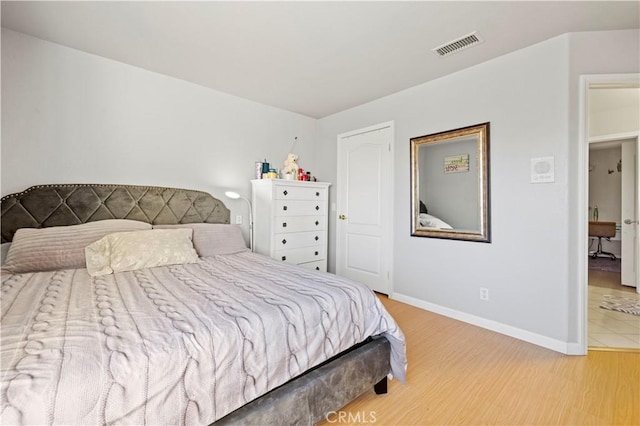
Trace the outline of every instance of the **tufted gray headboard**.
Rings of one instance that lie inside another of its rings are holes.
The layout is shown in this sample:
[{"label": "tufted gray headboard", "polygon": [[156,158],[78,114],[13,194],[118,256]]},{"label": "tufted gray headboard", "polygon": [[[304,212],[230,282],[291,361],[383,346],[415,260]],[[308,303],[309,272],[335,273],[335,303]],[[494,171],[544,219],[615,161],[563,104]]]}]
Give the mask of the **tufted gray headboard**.
[{"label": "tufted gray headboard", "polygon": [[201,191],[161,187],[100,184],[54,184],[33,186],[22,192],[8,195],[0,199],[1,216],[0,220],[2,243],[10,242],[17,229],[26,227],[35,228],[78,224],[107,219],[129,219],[155,224],[204,223],[230,223],[230,212],[222,202],[209,194]]}]

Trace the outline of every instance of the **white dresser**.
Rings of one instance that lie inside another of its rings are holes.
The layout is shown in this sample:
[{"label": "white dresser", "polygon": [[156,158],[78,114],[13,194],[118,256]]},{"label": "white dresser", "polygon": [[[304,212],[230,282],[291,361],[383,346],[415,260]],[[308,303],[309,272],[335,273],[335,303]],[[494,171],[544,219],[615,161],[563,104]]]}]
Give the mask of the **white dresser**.
[{"label": "white dresser", "polygon": [[254,226],[254,251],[287,262],[296,264],[310,269],[327,272],[328,201],[328,193],[329,183],[263,179],[261,180],[252,180],[252,202]]}]

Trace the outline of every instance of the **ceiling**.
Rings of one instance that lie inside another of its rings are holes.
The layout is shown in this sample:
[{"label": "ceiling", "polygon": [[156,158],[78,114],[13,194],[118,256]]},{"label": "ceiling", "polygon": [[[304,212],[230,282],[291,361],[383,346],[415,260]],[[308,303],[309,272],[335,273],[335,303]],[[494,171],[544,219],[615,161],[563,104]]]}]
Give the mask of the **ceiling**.
[{"label": "ceiling", "polygon": [[[154,2],[10,2],[2,1],[2,26],[17,31],[83,51],[198,84],[216,90],[311,117],[320,118],[423,83],[567,32],[640,28],[640,13],[638,1],[473,2],[305,2]],[[484,40],[480,44],[445,57],[438,56],[430,50],[474,31]]]}]

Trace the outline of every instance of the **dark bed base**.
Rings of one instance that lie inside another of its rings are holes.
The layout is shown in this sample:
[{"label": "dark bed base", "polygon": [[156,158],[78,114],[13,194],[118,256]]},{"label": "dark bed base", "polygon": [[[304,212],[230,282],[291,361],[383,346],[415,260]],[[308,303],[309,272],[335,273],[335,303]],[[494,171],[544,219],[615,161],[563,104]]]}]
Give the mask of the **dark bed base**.
[{"label": "dark bed base", "polygon": [[390,344],[386,338],[378,337],[369,340],[313,369],[240,408],[215,422],[214,426],[225,425],[312,425],[324,420],[326,416],[338,410],[373,386],[377,394],[386,393],[386,378],[390,371]]}]

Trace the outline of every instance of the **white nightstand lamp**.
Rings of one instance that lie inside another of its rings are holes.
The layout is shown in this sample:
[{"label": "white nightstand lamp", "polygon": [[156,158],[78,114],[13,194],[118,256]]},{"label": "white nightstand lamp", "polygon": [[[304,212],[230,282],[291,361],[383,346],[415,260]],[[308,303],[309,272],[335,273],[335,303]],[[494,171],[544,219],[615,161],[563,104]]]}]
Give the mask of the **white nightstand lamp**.
[{"label": "white nightstand lamp", "polygon": [[226,191],[225,196],[231,199],[241,199],[245,201],[248,205],[249,217],[249,222],[250,244],[250,248],[252,252],[254,251],[253,234],[253,223],[252,208],[251,204],[249,200],[241,196],[237,192],[231,191]]}]

